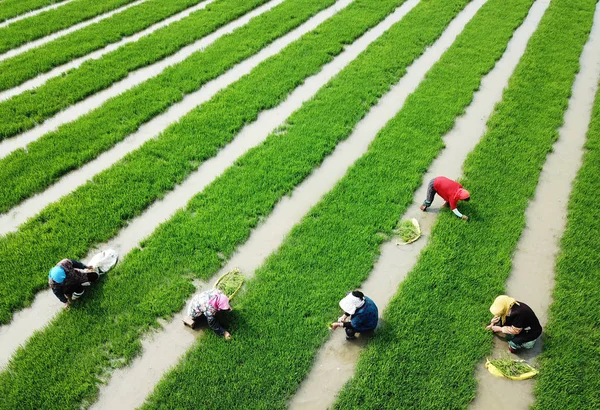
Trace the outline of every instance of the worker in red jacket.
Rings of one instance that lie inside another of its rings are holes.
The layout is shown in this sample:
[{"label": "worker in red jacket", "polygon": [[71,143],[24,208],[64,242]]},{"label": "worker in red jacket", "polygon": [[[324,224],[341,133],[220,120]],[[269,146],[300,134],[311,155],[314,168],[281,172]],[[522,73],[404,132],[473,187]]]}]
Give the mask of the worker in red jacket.
[{"label": "worker in red jacket", "polygon": [[461,200],[468,201],[470,198],[470,193],[461,187],[463,186],[457,182],[443,176],[439,176],[431,180],[428,185],[427,198],[421,206],[420,209],[425,212],[432,202],[436,193],[442,197],[446,201],[443,206],[449,206],[453,213],[464,220],[468,220],[468,216],[462,214],[458,211],[457,206],[458,201]]}]

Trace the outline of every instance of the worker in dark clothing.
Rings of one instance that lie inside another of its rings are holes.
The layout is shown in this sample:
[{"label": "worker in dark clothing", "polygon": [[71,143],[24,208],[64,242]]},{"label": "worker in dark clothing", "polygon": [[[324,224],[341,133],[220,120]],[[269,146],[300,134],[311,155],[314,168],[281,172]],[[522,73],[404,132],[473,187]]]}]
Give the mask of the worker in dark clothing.
[{"label": "worker in dark clothing", "polygon": [[82,296],[84,292],[84,286],[88,286],[97,280],[99,276],[98,272],[91,266],[87,266],[77,260],[63,259],[55,266],[50,271],[48,277],[48,283],[53,292],[60,301],[65,304],[65,309],[68,309],[72,301]]},{"label": "worker in dark clothing", "polygon": [[508,343],[510,352],[515,353],[522,349],[530,349],[534,347],[536,341],[542,333],[542,328],[538,319],[530,307],[524,303],[516,301],[515,299],[505,295],[499,295],[490,308],[490,312],[494,315],[487,329],[504,336]]},{"label": "worker in dark clothing", "polygon": [[459,200],[469,201],[470,197],[470,193],[461,187],[463,186],[457,182],[442,176],[440,176],[431,180],[428,185],[427,197],[421,206],[420,209],[425,212],[432,203],[436,193],[445,200],[444,206],[449,206],[455,215],[464,220],[468,220],[467,216],[460,213],[457,208],[457,204]]},{"label": "worker in dark clothing", "polygon": [[346,340],[354,340],[356,333],[371,331],[376,328],[378,321],[378,310],[374,302],[369,298],[364,295],[361,291],[356,290],[347,294],[339,303],[344,313],[337,321],[330,326],[333,331],[339,327],[343,327],[346,332]]}]

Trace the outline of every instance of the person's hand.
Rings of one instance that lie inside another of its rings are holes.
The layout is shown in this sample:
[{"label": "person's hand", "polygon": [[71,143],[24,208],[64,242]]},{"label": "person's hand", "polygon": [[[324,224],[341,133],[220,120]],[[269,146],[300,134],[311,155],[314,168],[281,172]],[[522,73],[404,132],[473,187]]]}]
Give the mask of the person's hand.
[{"label": "person's hand", "polygon": [[333,330],[337,329],[338,328],[343,326],[344,325],[340,322],[334,322],[336,323],[332,323],[331,328]]},{"label": "person's hand", "polygon": [[461,219],[467,221],[468,221],[469,217],[466,215],[462,215]]},{"label": "person's hand", "polygon": [[66,301],[68,302],[64,303],[64,308],[65,310],[69,310],[70,306],[70,301]]},{"label": "person's hand", "polygon": [[344,322],[347,318],[347,317],[345,314],[343,315],[338,318],[338,322]]},{"label": "person's hand", "polygon": [[225,331],[224,333],[224,337],[226,340],[230,340],[231,338],[231,334],[229,332]]},{"label": "person's hand", "polygon": [[491,319],[490,324],[491,325],[495,325],[493,324],[499,323],[497,322],[501,319],[500,318],[499,316],[495,316]]},{"label": "person's hand", "polygon": [[492,331],[497,332],[502,332],[502,327],[500,326],[492,325],[491,328]]},{"label": "person's hand", "polygon": [[86,267],[86,268],[91,270],[96,269],[92,266],[90,265]]}]

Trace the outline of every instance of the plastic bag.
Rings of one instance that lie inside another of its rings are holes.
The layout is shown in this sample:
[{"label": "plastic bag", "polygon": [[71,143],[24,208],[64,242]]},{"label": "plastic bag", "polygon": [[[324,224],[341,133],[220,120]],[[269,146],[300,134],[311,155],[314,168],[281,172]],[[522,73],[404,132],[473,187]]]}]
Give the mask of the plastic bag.
[{"label": "plastic bag", "polygon": [[113,267],[117,263],[118,259],[118,252],[112,249],[108,249],[95,255],[87,264],[91,266],[98,269],[99,274],[105,273]]}]

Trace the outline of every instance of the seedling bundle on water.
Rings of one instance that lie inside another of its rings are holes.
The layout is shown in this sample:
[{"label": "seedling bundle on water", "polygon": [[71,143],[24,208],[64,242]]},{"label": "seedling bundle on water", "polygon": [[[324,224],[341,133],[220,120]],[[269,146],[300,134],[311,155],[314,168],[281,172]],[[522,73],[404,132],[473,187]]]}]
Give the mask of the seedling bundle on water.
[{"label": "seedling bundle on water", "polygon": [[421,235],[421,231],[418,222],[414,217],[412,219],[399,222],[395,232],[400,236],[401,240],[397,242],[397,245],[404,245],[412,243],[416,241]]},{"label": "seedling bundle on water", "polygon": [[487,360],[485,366],[493,375],[500,377],[505,377],[514,380],[524,380],[535,376],[539,372],[523,360],[514,360],[507,358],[499,359]]}]

